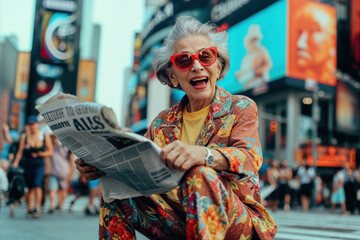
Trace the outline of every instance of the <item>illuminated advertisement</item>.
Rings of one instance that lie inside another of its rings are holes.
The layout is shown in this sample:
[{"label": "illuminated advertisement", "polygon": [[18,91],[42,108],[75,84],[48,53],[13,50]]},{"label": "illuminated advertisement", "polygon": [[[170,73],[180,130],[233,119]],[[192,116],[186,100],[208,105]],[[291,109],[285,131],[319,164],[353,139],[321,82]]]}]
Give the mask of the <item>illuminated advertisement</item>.
[{"label": "illuminated advertisement", "polygon": [[96,64],[94,60],[80,60],[79,63],[78,73],[77,86],[77,95],[81,100],[86,101],[93,101],[94,99],[95,92],[96,74]]},{"label": "illuminated advertisement", "polygon": [[43,19],[41,29],[41,33],[40,54],[43,59],[62,62],[63,61],[69,63],[73,62],[75,44],[76,36],[76,28],[75,24],[76,16],[68,13],[56,12],[44,11],[43,15]]},{"label": "illuminated advertisement", "polygon": [[223,80],[218,81],[218,85],[231,93],[235,94],[250,89],[259,88],[267,85],[270,81],[275,80],[285,75],[285,55],[286,35],[285,31],[286,27],[286,1],[279,1],[235,25],[227,30],[229,37],[228,44],[231,62],[229,71]]},{"label": "illuminated advertisement", "polygon": [[351,30],[351,46],[353,55],[355,62],[356,62],[360,64],[360,1],[356,0],[352,0],[350,9],[351,13],[351,24],[350,22]]},{"label": "illuminated advertisement", "polygon": [[355,92],[355,90],[346,85],[344,82],[338,81],[336,92],[336,122],[337,130],[355,134],[358,135],[360,132],[360,103],[359,94]]},{"label": "illuminated advertisement", "polygon": [[[349,163],[350,168],[356,168],[356,151],[354,148],[350,148],[333,146],[316,146],[317,153],[316,166],[319,167],[344,167],[345,163]],[[295,150],[294,161],[302,162],[305,158],[308,166],[313,166],[312,146],[309,145]]]},{"label": "illuminated advertisement", "polygon": [[136,132],[137,129],[143,127],[143,125],[146,126],[146,119],[147,97],[147,86],[144,84],[140,84],[135,86],[135,88],[133,93],[131,97],[129,109],[129,121],[131,129]]},{"label": "illuminated advertisement", "polygon": [[29,80],[30,60],[30,53],[28,52],[19,52],[18,54],[17,63],[16,74],[15,83],[14,96],[16,99],[20,99],[23,100],[27,98],[28,84]]},{"label": "illuminated advertisement", "polygon": [[52,96],[59,92],[69,93],[75,95],[77,83],[79,58],[79,48],[82,0],[37,0],[36,3],[35,21],[33,31],[33,44],[31,52],[28,91],[28,98],[26,104],[26,115],[34,115],[38,114],[35,106],[44,102]]},{"label": "illuminated advertisement", "polygon": [[335,7],[320,3],[308,0],[288,0],[288,26],[287,64],[286,75],[294,78],[308,80],[315,82],[334,86],[336,83],[335,71],[336,73],[336,11]]}]

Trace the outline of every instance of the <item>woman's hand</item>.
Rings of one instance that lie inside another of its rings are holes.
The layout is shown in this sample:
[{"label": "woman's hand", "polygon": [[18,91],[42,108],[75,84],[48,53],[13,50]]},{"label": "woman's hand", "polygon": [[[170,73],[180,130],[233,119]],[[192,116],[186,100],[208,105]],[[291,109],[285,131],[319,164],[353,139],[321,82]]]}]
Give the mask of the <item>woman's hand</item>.
[{"label": "woman's hand", "polygon": [[186,171],[197,165],[205,165],[205,158],[207,155],[207,150],[202,146],[198,146],[185,144],[178,140],[164,147],[161,152],[160,157],[163,163],[171,169],[177,169],[181,171]]},{"label": "woman's hand", "polygon": [[82,160],[78,158],[75,161],[76,167],[77,169],[80,173],[83,176],[88,180],[94,180],[100,178],[100,177],[105,175],[105,173],[98,169],[87,164]]}]

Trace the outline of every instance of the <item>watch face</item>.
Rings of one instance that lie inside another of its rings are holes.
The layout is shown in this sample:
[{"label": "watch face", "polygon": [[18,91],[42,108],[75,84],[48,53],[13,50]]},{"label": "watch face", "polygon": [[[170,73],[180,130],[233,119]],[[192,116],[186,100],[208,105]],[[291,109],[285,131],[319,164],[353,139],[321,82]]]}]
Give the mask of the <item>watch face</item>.
[{"label": "watch face", "polygon": [[212,166],[214,162],[214,160],[213,156],[209,156],[207,159],[207,162],[208,166]]}]

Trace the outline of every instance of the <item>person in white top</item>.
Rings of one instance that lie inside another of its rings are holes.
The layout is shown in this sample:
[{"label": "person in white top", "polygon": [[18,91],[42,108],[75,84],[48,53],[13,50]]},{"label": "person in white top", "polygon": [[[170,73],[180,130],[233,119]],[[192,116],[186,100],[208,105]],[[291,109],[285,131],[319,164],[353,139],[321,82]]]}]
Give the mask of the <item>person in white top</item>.
[{"label": "person in white top", "polygon": [[297,172],[297,177],[299,178],[300,184],[300,192],[301,204],[304,212],[308,212],[310,201],[311,193],[313,188],[312,183],[315,177],[315,172],[313,168],[308,166],[304,160],[299,168]]}]

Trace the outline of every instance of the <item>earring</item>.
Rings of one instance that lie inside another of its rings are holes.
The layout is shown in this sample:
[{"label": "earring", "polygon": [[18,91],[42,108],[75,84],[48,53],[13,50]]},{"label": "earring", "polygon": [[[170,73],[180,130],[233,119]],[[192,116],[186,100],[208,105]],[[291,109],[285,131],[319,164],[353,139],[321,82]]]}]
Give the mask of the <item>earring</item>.
[{"label": "earring", "polygon": [[175,88],[179,85],[177,83],[173,83],[173,85]]}]

